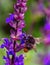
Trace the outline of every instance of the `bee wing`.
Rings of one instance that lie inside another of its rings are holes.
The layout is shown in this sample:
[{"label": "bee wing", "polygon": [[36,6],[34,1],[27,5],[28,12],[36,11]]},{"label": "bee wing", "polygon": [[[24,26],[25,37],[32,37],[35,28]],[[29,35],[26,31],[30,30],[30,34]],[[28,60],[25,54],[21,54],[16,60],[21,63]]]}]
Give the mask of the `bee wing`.
[{"label": "bee wing", "polygon": [[42,42],[42,38],[40,36],[39,38],[35,38],[35,44],[40,44]]}]

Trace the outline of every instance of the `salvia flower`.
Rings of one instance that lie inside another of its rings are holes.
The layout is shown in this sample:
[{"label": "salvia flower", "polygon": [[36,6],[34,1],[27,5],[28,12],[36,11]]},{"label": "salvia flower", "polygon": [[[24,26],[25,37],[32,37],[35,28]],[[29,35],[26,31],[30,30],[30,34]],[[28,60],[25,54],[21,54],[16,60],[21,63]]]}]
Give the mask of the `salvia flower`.
[{"label": "salvia flower", "polygon": [[19,56],[15,56],[14,59],[14,63],[12,64],[13,60],[13,59],[8,56],[10,56],[7,52],[7,58],[5,55],[3,58],[5,61],[5,65],[19,65],[24,65],[24,56],[22,54]]},{"label": "salvia flower", "polygon": [[12,20],[12,23],[14,19],[14,15],[12,14],[10,14],[10,16],[6,18],[6,23],[10,23]]},{"label": "salvia flower", "polygon": [[2,45],[1,44],[1,48],[7,47],[6,48],[7,50],[12,43],[12,41],[7,38],[4,38],[4,41]]}]

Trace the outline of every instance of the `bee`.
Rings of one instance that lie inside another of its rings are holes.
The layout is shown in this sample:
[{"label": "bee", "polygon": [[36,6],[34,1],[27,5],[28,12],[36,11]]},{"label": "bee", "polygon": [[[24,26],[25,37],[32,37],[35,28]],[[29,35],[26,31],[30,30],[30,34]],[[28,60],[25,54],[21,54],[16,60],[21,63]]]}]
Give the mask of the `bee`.
[{"label": "bee", "polygon": [[35,46],[35,39],[31,36],[33,35],[29,35],[29,37],[28,35],[25,42],[24,51],[25,52],[27,52],[33,49],[36,51],[36,46],[35,48],[36,44]]},{"label": "bee", "polygon": [[23,51],[26,52],[27,52],[33,49],[36,53],[37,52],[36,45],[40,43],[41,42],[41,38],[36,38],[31,35],[27,35],[25,34],[20,38],[22,38],[21,41],[21,43],[20,43],[23,47]]}]

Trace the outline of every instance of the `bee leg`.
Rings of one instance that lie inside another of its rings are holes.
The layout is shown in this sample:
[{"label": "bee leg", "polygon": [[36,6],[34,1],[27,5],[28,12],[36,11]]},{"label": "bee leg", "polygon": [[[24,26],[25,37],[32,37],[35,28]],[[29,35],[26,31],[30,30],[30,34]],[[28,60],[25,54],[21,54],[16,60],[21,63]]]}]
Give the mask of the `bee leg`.
[{"label": "bee leg", "polygon": [[37,52],[36,43],[33,47],[34,51]]},{"label": "bee leg", "polygon": [[23,53],[24,60],[25,59],[27,59],[27,57],[26,53]]}]

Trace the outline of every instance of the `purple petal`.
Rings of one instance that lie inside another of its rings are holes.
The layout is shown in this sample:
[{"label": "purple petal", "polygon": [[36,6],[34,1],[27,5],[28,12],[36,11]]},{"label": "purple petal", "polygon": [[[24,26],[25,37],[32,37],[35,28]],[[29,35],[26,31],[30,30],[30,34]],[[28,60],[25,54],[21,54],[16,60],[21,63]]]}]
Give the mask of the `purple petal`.
[{"label": "purple petal", "polygon": [[9,23],[10,22],[10,18],[6,18],[6,23]]},{"label": "purple petal", "polygon": [[46,23],[44,27],[44,30],[50,30],[50,24],[48,23]]},{"label": "purple petal", "polygon": [[6,23],[8,23],[12,21],[13,21],[14,17],[13,13],[12,15],[11,13],[10,17],[6,18]]},{"label": "purple petal", "polygon": [[3,56],[3,59],[7,59],[7,57],[5,56]]},{"label": "purple petal", "polygon": [[1,48],[4,48],[6,46],[3,44],[2,43]]}]

